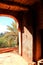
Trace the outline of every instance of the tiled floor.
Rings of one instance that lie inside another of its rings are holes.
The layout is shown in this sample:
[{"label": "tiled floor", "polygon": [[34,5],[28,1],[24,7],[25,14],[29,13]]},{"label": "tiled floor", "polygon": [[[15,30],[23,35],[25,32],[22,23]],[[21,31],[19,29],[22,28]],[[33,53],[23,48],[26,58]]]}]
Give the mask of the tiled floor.
[{"label": "tiled floor", "polygon": [[28,63],[24,60],[26,59],[24,59],[16,53],[10,52],[6,53],[4,53],[0,54],[0,65],[28,65]]}]

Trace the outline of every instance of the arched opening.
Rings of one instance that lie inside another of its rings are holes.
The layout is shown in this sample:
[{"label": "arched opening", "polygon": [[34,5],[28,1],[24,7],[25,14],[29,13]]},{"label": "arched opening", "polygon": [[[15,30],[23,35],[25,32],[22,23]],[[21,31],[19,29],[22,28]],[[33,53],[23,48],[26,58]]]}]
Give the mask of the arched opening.
[{"label": "arched opening", "polygon": [[[14,17],[10,15],[6,15],[0,14],[0,48],[4,48],[4,52],[11,51],[12,51],[16,50],[18,53],[19,45],[19,35],[18,26],[19,26],[18,22],[15,17]],[[1,52],[3,52],[2,50]],[[6,48],[6,49],[5,50],[5,48]]]}]

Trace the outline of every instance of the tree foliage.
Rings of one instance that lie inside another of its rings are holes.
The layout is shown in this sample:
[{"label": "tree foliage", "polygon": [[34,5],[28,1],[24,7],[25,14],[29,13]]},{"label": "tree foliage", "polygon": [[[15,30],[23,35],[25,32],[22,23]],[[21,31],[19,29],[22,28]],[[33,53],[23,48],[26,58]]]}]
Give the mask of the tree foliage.
[{"label": "tree foliage", "polygon": [[17,23],[13,22],[12,22],[11,26],[7,26],[7,29],[11,32],[7,32],[1,35],[0,36],[1,36],[0,39],[0,47],[14,47],[18,46],[18,32],[17,27]]}]

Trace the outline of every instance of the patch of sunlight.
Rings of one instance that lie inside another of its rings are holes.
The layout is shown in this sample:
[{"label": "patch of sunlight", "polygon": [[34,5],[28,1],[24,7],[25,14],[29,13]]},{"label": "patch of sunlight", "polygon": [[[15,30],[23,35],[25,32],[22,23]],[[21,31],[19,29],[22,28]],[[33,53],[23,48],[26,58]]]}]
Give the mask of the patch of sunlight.
[{"label": "patch of sunlight", "polygon": [[13,52],[8,52],[10,53],[6,53],[0,54],[0,65],[28,65],[28,64],[25,59],[22,59],[24,58],[20,56],[20,55],[12,53]]}]

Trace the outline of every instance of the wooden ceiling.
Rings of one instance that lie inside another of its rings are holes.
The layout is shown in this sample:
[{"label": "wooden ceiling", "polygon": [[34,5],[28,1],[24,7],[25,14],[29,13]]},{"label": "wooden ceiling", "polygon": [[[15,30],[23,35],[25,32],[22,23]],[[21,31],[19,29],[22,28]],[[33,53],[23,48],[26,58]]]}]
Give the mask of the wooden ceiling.
[{"label": "wooden ceiling", "polygon": [[[18,2],[19,3],[28,5],[26,4],[30,4],[30,5],[36,2],[37,1],[39,0],[6,0],[8,1]],[[4,1],[5,1],[5,0],[4,0]]]},{"label": "wooden ceiling", "polygon": [[0,0],[0,9],[5,9],[15,11],[28,11],[30,6],[39,0]]},{"label": "wooden ceiling", "polygon": [[14,5],[10,5],[2,3],[0,3],[0,8],[2,9],[6,9],[16,11],[27,11],[29,9],[27,8],[26,8]]}]

